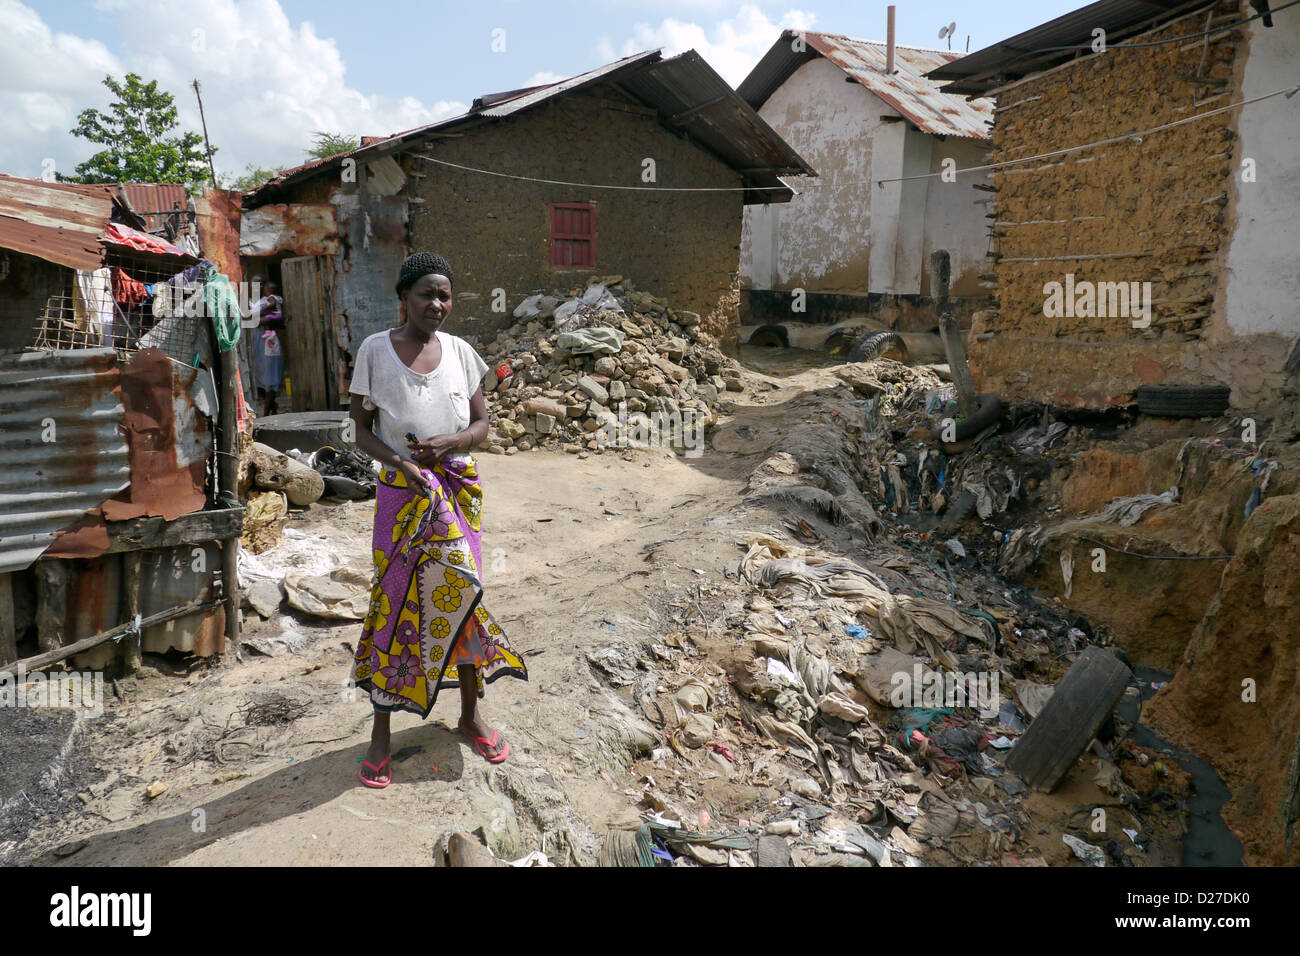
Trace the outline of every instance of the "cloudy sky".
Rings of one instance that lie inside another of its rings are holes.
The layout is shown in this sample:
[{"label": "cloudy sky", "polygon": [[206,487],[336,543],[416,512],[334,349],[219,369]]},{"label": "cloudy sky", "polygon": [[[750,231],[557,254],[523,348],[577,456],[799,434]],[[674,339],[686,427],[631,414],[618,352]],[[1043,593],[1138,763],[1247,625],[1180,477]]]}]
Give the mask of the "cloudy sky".
[{"label": "cloudy sky", "polygon": [[[732,85],[738,84],[785,27],[814,29],[870,39],[884,39],[887,3],[865,0],[724,3],[719,0],[476,0],[471,3],[285,0],[0,0],[0,172],[38,177],[47,158],[67,173],[98,148],[69,135],[80,109],[109,103],[103,77],[135,71],[175,95],[183,127],[199,131],[198,109],[188,83],[199,78],[219,174],[237,174],[249,163],[272,168],[297,165],[316,130],[372,135],[388,134],[462,112],[477,95],[568,77],[635,51],[663,47],[666,56],[694,48]],[[990,0],[973,13],[969,0],[898,0],[898,43],[943,48],[938,28],[956,19],[955,49],[978,49],[1082,5],[1082,0]]]}]

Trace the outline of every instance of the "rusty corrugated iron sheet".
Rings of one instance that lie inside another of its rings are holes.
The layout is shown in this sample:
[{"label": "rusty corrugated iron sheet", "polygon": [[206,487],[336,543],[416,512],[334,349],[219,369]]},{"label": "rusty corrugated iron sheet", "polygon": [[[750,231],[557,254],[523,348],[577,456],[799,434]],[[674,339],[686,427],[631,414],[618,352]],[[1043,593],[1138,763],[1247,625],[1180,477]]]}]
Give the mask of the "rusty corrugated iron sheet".
[{"label": "rusty corrugated iron sheet", "polygon": [[[213,543],[202,545],[204,557],[197,570],[193,545],[155,550],[145,556],[141,568],[141,614],[147,616],[198,600],[216,597],[215,572],[222,566],[219,544]],[[198,612],[144,629],[141,639],[142,649],[147,652],[161,654],[174,649],[193,653],[202,658],[224,650],[225,609],[220,607]]]},{"label": "rusty corrugated iron sheet", "polygon": [[[924,75],[962,57],[960,53],[895,45],[895,73],[886,74],[887,48],[885,43],[809,31],[785,31],[737,90],[756,109],[803,64],[819,55],[831,61],[848,75],[890,105],[923,132],[988,141],[993,118],[993,100],[986,98],[972,100],[940,90],[940,84]],[[802,38],[804,49],[798,50],[797,39]]]},{"label": "rusty corrugated iron sheet", "polygon": [[207,503],[204,488],[206,464],[212,450],[210,420],[196,408],[194,393],[205,384],[199,379],[210,375],[206,370],[176,363],[155,348],[133,352],[130,365],[122,371],[120,390],[125,411],[124,426],[128,440],[131,482],[128,489],[102,506],[104,517],[111,521],[157,515],[169,520],[203,509]]},{"label": "rusty corrugated iron sheet", "polygon": [[124,202],[130,210],[140,216],[148,232],[163,231],[169,213],[178,207],[183,214],[187,207],[187,194],[183,184],[148,183],[123,183],[118,186]]},{"label": "rusty corrugated iron sheet", "polygon": [[887,49],[884,43],[859,40],[833,34],[807,33],[807,42],[861,84],[891,105],[923,131],[931,134],[988,140],[993,119],[993,101],[986,98],[973,100],[940,91],[939,85],[924,74],[960,57],[956,52],[895,46],[895,71],[892,75],[885,72]]},{"label": "rusty corrugated iron sheet", "polygon": [[0,247],[76,269],[93,270],[101,264],[104,252],[97,240],[110,223],[114,199],[114,188],[110,186],[61,184],[0,175]]},{"label": "rusty corrugated iron sheet", "polygon": [[209,189],[195,197],[196,215],[195,219],[200,248],[204,257],[214,263],[219,271],[229,277],[233,284],[243,280],[242,262],[239,251],[242,193],[237,190]]},{"label": "rusty corrugated iron sheet", "polygon": [[245,256],[264,256],[286,253],[298,255],[336,255],[340,250],[337,212],[333,204],[294,203],[263,206],[243,212],[240,224],[239,253]]},{"label": "rusty corrugated iron sheet", "polygon": [[127,442],[122,430],[124,409],[119,397],[120,370],[114,349],[88,349],[21,353],[0,357],[0,460],[0,573],[27,568],[53,543],[55,536],[130,484],[130,467]]}]

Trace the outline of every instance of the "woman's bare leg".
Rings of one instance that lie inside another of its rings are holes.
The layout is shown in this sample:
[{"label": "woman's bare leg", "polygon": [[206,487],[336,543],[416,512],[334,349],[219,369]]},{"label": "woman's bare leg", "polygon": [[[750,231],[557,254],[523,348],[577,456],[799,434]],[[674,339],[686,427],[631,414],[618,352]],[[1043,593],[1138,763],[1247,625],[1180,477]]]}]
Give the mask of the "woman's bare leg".
[{"label": "woman's bare leg", "polygon": [[[373,721],[371,744],[364,758],[377,768],[384,759],[390,755],[391,747],[390,718],[392,714],[375,712]],[[369,779],[379,779],[389,775],[392,767],[385,767],[381,773],[376,773],[368,768],[363,764],[361,770],[362,775]]]},{"label": "woman's bare leg", "polygon": [[[477,670],[471,665],[463,664],[458,667],[458,678],[460,682],[462,713],[458,729],[467,736],[491,740],[493,730],[483,719],[478,709],[478,699],[477,689],[478,677]],[[504,747],[504,740],[499,737],[496,748],[486,748],[489,756],[495,757]]]}]

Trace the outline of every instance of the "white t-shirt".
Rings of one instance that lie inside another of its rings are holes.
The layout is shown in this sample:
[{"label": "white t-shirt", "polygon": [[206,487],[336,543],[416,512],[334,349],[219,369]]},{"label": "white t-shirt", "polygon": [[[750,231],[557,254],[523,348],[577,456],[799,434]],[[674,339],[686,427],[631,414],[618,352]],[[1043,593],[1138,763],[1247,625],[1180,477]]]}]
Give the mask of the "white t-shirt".
[{"label": "white t-shirt", "polygon": [[[470,423],[470,398],[479,387],[488,366],[473,348],[461,338],[441,331],[435,332],[442,346],[442,359],[434,371],[422,374],[412,370],[398,357],[387,330],[366,337],[356,354],[350,392],[364,397],[365,409],[377,409],[373,430],[380,439],[395,451],[406,455],[410,449],[405,434],[412,431],[422,440],[435,435],[463,431]],[[465,458],[468,453],[457,453],[448,457]]]}]

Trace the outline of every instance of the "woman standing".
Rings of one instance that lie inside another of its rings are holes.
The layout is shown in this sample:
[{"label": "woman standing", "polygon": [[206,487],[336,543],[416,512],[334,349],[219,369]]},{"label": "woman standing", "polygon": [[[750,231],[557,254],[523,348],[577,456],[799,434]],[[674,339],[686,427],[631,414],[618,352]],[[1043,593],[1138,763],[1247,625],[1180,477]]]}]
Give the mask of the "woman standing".
[{"label": "woman standing", "polygon": [[254,302],[249,311],[249,317],[256,321],[258,329],[253,336],[253,373],[254,383],[263,402],[261,413],[268,416],[277,413],[277,396],[283,386],[284,376],[284,361],[278,331],[284,328],[283,303],[278,287],[274,282],[265,282],[261,276],[254,276],[253,281],[256,286],[264,282],[266,295]]},{"label": "woman standing", "polygon": [[370,335],[358,349],[350,390],[357,445],[381,463],[372,543],[375,571],[371,605],[353,663],[355,685],[369,691],[374,711],[372,738],[360,775],[366,787],[383,788],[391,782],[390,714],[403,709],[427,718],[442,686],[459,686],[462,708],[459,728],[488,762],[501,763],[510,748],[481,717],[477,707],[486,683],[506,674],[527,680],[526,667],[482,602],[481,491],[475,459],[467,452],[487,437],[488,413],[480,383],[487,366],[466,341],[439,330],[452,310],[452,270],[443,257],[421,252],[404,261],[396,286],[403,321],[397,328]]}]

